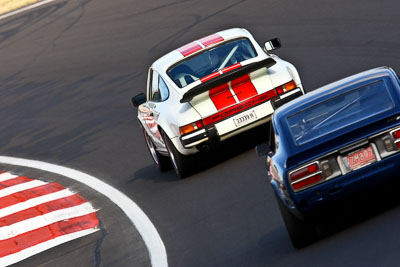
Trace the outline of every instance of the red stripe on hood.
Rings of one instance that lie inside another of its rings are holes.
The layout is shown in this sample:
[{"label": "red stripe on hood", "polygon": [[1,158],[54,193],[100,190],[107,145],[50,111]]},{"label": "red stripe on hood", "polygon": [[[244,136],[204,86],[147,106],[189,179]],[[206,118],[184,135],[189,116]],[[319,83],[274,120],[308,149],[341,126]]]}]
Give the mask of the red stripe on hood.
[{"label": "red stripe on hood", "polygon": [[236,102],[231,92],[230,92],[228,84],[223,84],[221,85],[216,87],[210,90],[209,91],[209,96],[212,101],[217,109],[218,110],[220,110],[232,105],[234,105]]},{"label": "red stripe on hood", "polygon": [[231,81],[231,86],[237,97],[240,102],[254,96],[258,94],[257,90],[256,89],[251,81],[250,76],[247,74],[243,76]]}]

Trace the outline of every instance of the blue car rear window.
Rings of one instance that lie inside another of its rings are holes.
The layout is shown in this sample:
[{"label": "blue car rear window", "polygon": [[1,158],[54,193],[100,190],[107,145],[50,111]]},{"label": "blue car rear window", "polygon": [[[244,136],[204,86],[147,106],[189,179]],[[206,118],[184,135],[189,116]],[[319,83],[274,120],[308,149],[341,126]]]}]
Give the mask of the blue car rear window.
[{"label": "blue car rear window", "polygon": [[312,106],[287,118],[287,122],[293,142],[298,146],[303,145],[328,134],[366,119],[382,113],[394,108],[394,104],[387,87],[386,88],[385,82],[381,80],[353,90]]}]

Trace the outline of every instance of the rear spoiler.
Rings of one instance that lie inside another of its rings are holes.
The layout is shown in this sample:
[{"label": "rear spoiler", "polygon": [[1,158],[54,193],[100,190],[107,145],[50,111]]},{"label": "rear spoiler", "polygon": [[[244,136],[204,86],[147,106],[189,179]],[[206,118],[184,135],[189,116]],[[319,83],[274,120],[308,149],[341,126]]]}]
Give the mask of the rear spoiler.
[{"label": "rear spoiler", "polygon": [[271,58],[268,58],[261,61],[249,64],[218,76],[199,85],[191,89],[185,93],[180,101],[182,103],[188,102],[192,100],[194,96],[198,95],[211,89],[240,77],[244,75],[265,67],[268,68],[276,64],[275,60]]}]

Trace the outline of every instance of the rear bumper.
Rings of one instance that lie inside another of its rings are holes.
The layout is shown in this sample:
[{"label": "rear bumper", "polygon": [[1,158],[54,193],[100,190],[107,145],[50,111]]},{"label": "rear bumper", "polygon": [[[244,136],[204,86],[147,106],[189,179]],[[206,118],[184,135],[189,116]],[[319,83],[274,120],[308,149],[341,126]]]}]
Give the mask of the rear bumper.
[{"label": "rear bumper", "polygon": [[364,194],[369,199],[379,198],[379,194],[385,189],[396,191],[392,185],[400,182],[399,179],[398,167],[400,163],[400,154],[395,154],[376,163],[331,180],[301,192],[296,193],[292,196],[287,195],[281,195],[282,200],[285,200],[284,203],[293,203],[294,214],[299,215],[304,218],[312,218],[313,220],[330,216],[336,207],[341,208],[348,205],[367,205],[364,203],[358,203]]},{"label": "rear bumper", "polygon": [[[188,148],[197,147],[206,142],[207,147],[214,147],[221,141],[264,123],[270,120],[270,116],[272,115],[274,110],[272,106],[271,101],[269,101],[262,104],[252,108],[244,110],[244,111],[227,118],[214,124],[210,124],[201,129],[186,135],[180,137],[180,140],[184,148]],[[238,124],[238,122],[242,116],[246,116],[249,111],[252,113],[247,116],[251,116],[251,120],[247,123],[242,124]]]},{"label": "rear bumper", "polygon": [[281,99],[278,99],[272,102],[272,105],[274,109],[275,110],[284,104],[289,102],[294,99],[304,94],[302,92],[299,88],[299,90],[294,90],[291,92],[287,93],[284,95],[279,98]]},{"label": "rear bumper", "polygon": [[[214,147],[220,142],[250,129],[256,127],[269,121],[275,109],[284,104],[303,94],[300,88],[299,88],[278,97],[274,97],[258,105],[246,108],[232,116],[226,116],[223,120],[207,125],[203,128],[186,135],[180,137],[181,144],[186,148],[201,147],[201,144],[205,144],[209,147]],[[247,116],[250,119],[248,123],[242,121],[243,116]]]}]

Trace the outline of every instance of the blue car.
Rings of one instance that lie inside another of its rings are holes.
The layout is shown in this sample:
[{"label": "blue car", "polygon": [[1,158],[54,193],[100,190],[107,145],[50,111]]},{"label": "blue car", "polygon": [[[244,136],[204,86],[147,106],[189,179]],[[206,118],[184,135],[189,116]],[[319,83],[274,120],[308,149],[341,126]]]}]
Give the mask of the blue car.
[{"label": "blue car", "polygon": [[306,94],[278,108],[272,117],[269,144],[257,147],[258,153],[267,156],[267,168],[283,219],[294,247],[301,248],[316,239],[316,218],[333,204],[397,177],[400,164],[400,80],[390,67],[382,67],[360,73],[330,84]]}]

